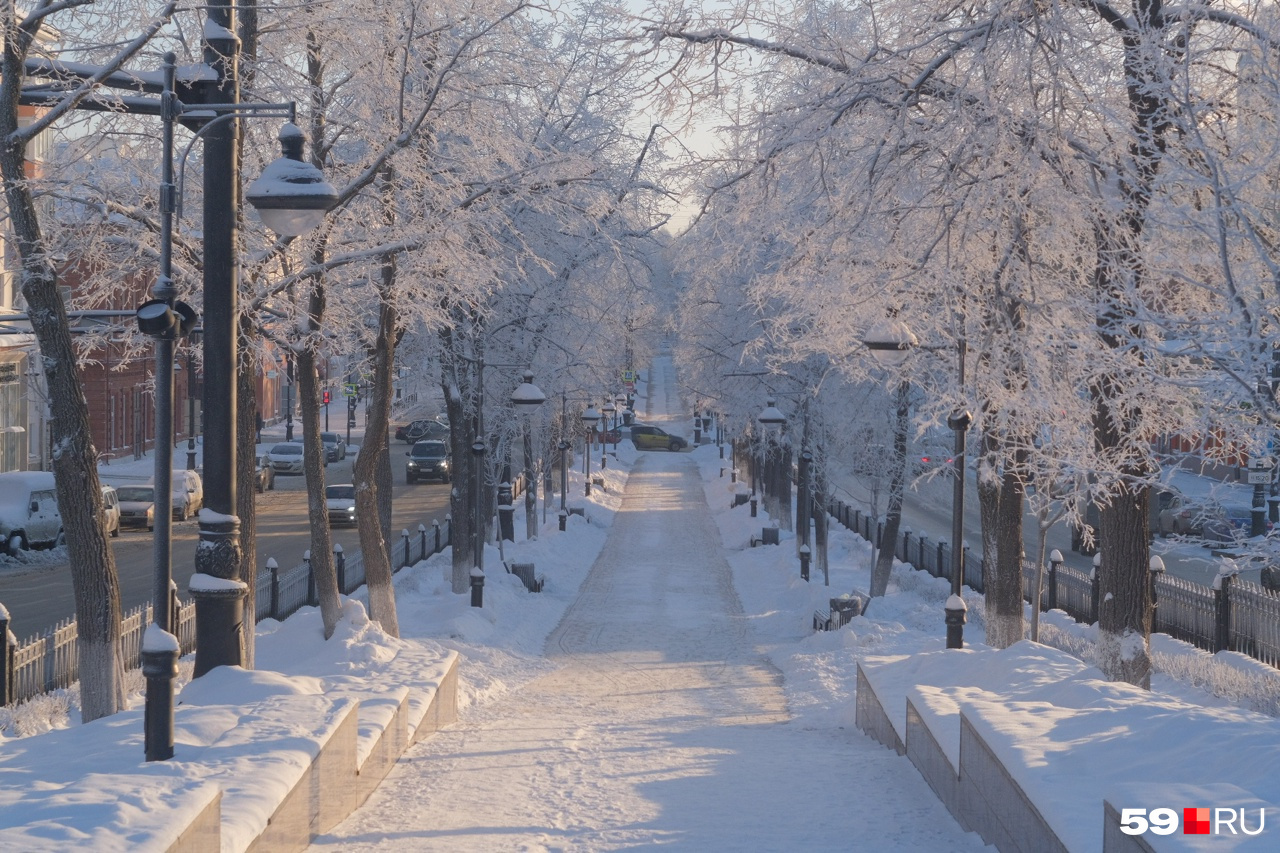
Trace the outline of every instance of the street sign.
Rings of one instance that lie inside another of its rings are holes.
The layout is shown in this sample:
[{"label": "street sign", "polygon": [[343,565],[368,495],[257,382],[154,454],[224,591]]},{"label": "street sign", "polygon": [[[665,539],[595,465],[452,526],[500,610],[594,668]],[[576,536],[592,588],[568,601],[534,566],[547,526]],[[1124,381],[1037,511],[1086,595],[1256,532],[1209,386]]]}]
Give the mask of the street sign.
[{"label": "street sign", "polygon": [[1271,483],[1273,479],[1273,471],[1269,468],[1265,469],[1249,469],[1247,483],[1251,485],[1266,485]]},{"label": "street sign", "polygon": [[351,398],[355,398],[358,393],[358,386],[354,383],[346,383],[344,386],[344,396]]},{"label": "street sign", "polygon": [[621,379],[623,383],[632,383],[636,380],[635,370],[627,369],[622,371]]}]

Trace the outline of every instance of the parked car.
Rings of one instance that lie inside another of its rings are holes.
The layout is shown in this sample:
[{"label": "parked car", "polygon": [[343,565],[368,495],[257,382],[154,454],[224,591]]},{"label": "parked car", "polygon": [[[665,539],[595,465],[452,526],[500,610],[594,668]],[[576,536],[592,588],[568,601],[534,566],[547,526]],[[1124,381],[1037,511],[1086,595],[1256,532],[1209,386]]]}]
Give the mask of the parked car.
[{"label": "parked car", "polygon": [[[1206,512],[1202,521],[1201,534],[1207,546],[1218,544],[1236,544],[1250,537],[1252,530],[1252,510],[1251,506],[1230,505],[1214,507]],[[1273,525],[1268,520],[1265,524],[1265,530],[1270,531]]]},{"label": "parked car", "polygon": [[258,458],[257,464],[255,481],[256,491],[262,493],[267,490],[273,490],[275,482],[275,470],[268,454],[265,454]]},{"label": "parked car", "polygon": [[284,442],[274,445],[267,455],[275,474],[303,474],[303,445],[299,442]]},{"label": "parked car", "polygon": [[32,547],[57,545],[62,538],[62,522],[57,502],[53,474],[49,472],[29,471],[0,472],[0,541],[11,556]]},{"label": "parked car", "polygon": [[320,435],[322,443],[325,449],[326,457],[326,462],[337,462],[345,459],[347,454],[347,446],[343,437],[338,432],[322,432]]},{"label": "parked car", "polygon": [[355,488],[353,484],[337,484],[326,486],[326,502],[329,521],[331,525],[345,524],[355,526],[356,520]]},{"label": "parked car", "polygon": [[1158,520],[1159,533],[1163,536],[1173,535],[1202,536],[1205,521],[1216,513],[1217,506],[1214,502],[1201,499],[1194,499],[1175,493],[1164,499],[1165,506],[1159,511]]},{"label": "parked car", "polygon": [[444,484],[450,482],[451,472],[451,463],[448,443],[440,440],[423,440],[415,443],[413,447],[407,454],[409,458],[406,468],[406,482],[410,484],[427,479],[437,479]]},{"label": "parked car", "polygon": [[121,510],[117,492],[114,487],[104,484],[101,488],[103,503],[103,523],[105,531],[113,538],[119,536],[121,524]]},{"label": "parked car", "polygon": [[631,439],[637,450],[645,450],[664,449],[670,451],[680,451],[687,447],[687,442],[681,437],[672,435],[657,426],[634,424],[631,427]]},{"label": "parked car", "polygon": [[154,530],[154,512],[155,490],[153,484],[133,486],[117,486],[116,490],[120,508],[120,523],[122,527],[144,527],[148,531]]},{"label": "parked car", "polygon": [[201,475],[195,470],[176,470],[172,472],[171,501],[173,517],[177,520],[184,521],[197,512],[203,507],[203,485]]},{"label": "parked car", "polygon": [[448,423],[438,419],[418,419],[397,428],[395,438],[411,444],[424,439],[448,440],[450,429]]}]

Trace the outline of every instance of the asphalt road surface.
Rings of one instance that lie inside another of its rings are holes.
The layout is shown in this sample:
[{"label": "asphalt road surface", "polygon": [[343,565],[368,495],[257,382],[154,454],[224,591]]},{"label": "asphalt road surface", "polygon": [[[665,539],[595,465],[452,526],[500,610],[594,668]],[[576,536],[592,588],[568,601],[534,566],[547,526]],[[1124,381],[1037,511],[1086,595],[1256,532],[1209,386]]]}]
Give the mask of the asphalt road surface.
[{"label": "asphalt road surface", "polygon": [[[10,612],[10,628],[20,639],[42,634],[73,615],[75,610],[69,565],[65,561],[65,548],[48,554],[50,561],[31,561],[29,571],[18,573],[10,563],[0,575],[0,603]],[[304,552],[311,548],[304,477],[300,476],[277,476],[274,490],[257,495],[257,567],[264,567],[268,558],[274,558],[283,570],[301,563]],[[405,484],[402,441],[391,443],[393,478],[393,532],[407,529],[416,536],[419,523],[430,528],[434,519],[443,523],[449,512],[449,486],[435,483]],[[153,599],[153,536],[143,529],[122,529],[119,537],[111,540],[121,584],[122,608],[126,612]],[[185,599],[188,582],[194,571],[194,555],[198,537],[198,524],[194,515],[189,521],[173,523],[172,572],[181,597]],[[351,483],[352,455],[344,460],[327,465],[326,484]],[[358,530],[353,527],[334,527],[331,536],[349,554],[360,551]],[[51,561],[60,554],[61,561]]]}]

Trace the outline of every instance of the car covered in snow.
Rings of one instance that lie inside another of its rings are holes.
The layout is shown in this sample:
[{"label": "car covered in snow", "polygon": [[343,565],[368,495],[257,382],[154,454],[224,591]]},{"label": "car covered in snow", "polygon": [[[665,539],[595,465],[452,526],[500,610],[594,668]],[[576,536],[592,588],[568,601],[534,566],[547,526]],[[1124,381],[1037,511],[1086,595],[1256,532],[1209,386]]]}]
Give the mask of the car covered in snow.
[{"label": "car covered in snow", "polygon": [[0,473],[0,543],[11,556],[32,547],[55,546],[60,542],[63,533],[61,517],[57,501],[53,473],[37,471],[14,471]]}]

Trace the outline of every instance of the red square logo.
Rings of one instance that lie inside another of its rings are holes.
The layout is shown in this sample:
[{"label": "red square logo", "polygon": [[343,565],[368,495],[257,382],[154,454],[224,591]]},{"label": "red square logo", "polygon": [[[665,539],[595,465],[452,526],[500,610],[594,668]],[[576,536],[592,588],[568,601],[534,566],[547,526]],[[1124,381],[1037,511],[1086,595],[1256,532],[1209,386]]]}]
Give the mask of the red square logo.
[{"label": "red square logo", "polygon": [[1183,834],[1211,834],[1211,808],[1183,808]]}]

